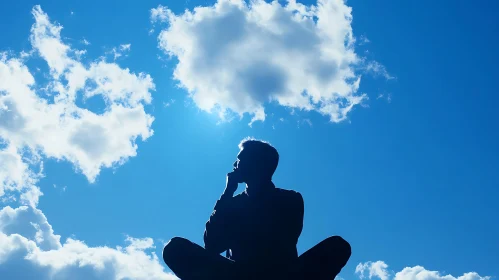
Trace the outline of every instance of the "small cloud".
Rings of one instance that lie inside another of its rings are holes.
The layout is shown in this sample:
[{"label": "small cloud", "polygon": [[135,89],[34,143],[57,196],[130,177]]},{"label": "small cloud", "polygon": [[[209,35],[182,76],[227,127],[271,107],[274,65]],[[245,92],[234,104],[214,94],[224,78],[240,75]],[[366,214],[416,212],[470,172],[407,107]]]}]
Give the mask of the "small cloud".
[{"label": "small cloud", "polygon": [[77,59],[81,59],[82,55],[86,54],[87,51],[85,50],[75,50],[74,52],[77,58]]},{"label": "small cloud", "polygon": [[175,99],[171,99],[170,101],[166,102],[163,103],[164,107],[168,107],[174,104],[175,103]]},{"label": "small cloud", "polygon": [[32,50],[28,52],[22,51],[21,50],[20,57],[23,59],[29,57],[34,53],[34,50]]},{"label": "small cloud", "polygon": [[164,6],[160,5],[156,8],[152,8],[150,11],[150,19],[152,23],[158,22],[166,22],[168,18],[169,12],[168,8]]},{"label": "small cloud", "polygon": [[150,11],[150,21],[153,25],[153,27],[148,31],[149,35],[151,35],[155,32],[154,25],[157,22],[163,23],[167,21],[171,13],[168,9],[167,7],[160,5],[159,4],[157,8],[152,8]]},{"label": "small cloud", "polygon": [[159,244],[162,244],[161,248],[164,248],[168,242],[168,241],[165,240],[161,238],[158,238],[157,241]]},{"label": "small cloud", "polygon": [[81,42],[85,45],[90,45],[90,42],[85,39],[84,38]]},{"label": "small cloud", "polygon": [[284,118],[281,117],[279,120],[282,122],[284,122]]},{"label": "small cloud", "polygon": [[69,13],[72,15],[74,15],[74,12],[72,11]]},{"label": "small cloud", "polygon": [[6,196],[4,195],[5,196],[1,197],[0,201],[4,204],[6,204],[13,203],[17,201],[17,198],[13,195]]},{"label": "small cloud", "polygon": [[365,35],[361,35],[359,39],[359,45],[364,45],[370,43],[370,41]]},{"label": "small cloud", "polygon": [[382,93],[378,94],[378,95],[376,99],[386,99],[388,103],[391,103],[392,98],[392,94],[391,93],[385,94]]},{"label": "small cloud", "polygon": [[370,72],[371,73],[375,76],[383,76],[385,79],[390,80],[395,79],[395,77],[391,76],[386,69],[386,67],[380,63],[376,61],[372,60],[367,63],[364,68],[366,72]]},{"label": "small cloud", "polygon": [[365,273],[368,273],[367,277],[368,279],[372,279],[374,277],[378,278],[382,280],[388,280],[389,274],[388,269],[387,271],[388,265],[382,261],[370,262],[371,261],[364,263],[359,263],[356,267],[355,272],[359,277],[361,279],[365,279],[366,277]]},{"label": "small cloud", "polygon": [[114,47],[108,54],[112,54],[114,58],[114,60],[118,59],[120,57],[124,56],[126,57],[127,55],[125,53],[130,51],[131,47],[131,44],[123,44],[118,47],[119,48]]},{"label": "small cloud", "polygon": [[130,51],[131,45],[132,44],[122,44],[121,46],[120,44],[120,49],[123,51]]},{"label": "small cloud", "polygon": [[167,102],[164,102],[163,105],[164,107],[168,107],[171,106],[171,103]]}]

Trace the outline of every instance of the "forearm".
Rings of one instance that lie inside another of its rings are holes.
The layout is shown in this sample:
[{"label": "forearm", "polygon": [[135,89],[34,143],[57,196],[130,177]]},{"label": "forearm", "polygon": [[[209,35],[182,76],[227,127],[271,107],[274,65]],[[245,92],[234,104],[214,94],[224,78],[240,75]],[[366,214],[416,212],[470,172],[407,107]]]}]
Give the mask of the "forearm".
[{"label": "forearm", "polygon": [[228,245],[228,240],[230,237],[229,231],[230,217],[230,210],[226,208],[228,208],[228,204],[230,196],[225,194],[218,200],[210,217],[206,224],[204,235],[205,248],[218,254],[222,252],[227,249]]}]

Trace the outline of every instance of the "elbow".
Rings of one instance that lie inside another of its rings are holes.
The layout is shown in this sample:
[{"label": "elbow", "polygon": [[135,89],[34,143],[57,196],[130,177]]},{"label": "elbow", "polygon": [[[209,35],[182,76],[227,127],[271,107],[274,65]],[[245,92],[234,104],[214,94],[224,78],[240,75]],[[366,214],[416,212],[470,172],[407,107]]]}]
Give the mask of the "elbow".
[{"label": "elbow", "polygon": [[204,239],[204,248],[208,251],[213,253],[218,254],[222,253],[224,250],[223,246],[218,242],[214,240],[205,232]]},{"label": "elbow", "polygon": [[210,237],[210,236],[207,231],[205,231],[203,241],[204,239],[204,248],[208,251],[213,251],[215,247],[216,249],[216,244],[214,242]]},{"label": "elbow", "polygon": [[205,230],[203,241],[204,241],[204,245],[205,249],[211,248],[212,247],[207,233]]}]

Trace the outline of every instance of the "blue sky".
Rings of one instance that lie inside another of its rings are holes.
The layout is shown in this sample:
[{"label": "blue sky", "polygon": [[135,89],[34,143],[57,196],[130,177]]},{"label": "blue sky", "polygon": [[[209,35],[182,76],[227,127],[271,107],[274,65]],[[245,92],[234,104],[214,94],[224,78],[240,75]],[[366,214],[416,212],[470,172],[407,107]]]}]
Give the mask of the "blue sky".
[{"label": "blue sky", "polygon": [[[271,142],[282,155],[274,180],[278,187],[300,191],[305,199],[305,224],[297,249],[301,253],[329,235],[341,235],[353,245],[353,256],[340,274],[341,278],[415,279],[416,272],[428,272],[419,279],[439,279],[447,274],[475,279],[499,275],[498,173],[499,161],[496,71],[499,21],[493,16],[499,5],[492,1],[482,3],[433,1],[321,1],[325,7],[317,18],[328,22],[325,28],[314,28],[303,22],[296,26],[275,10],[273,21],[264,18],[274,10],[259,13],[254,7],[236,8],[235,4],[212,10],[215,1],[123,1],[7,2],[0,4],[0,52],[5,52],[0,63],[0,118],[0,207],[0,247],[0,271],[9,275],[43,274],[66,279],[67,275],[79,275],[84,279],[173,279],[160,259],[163,243],[174,236],[182,236],[201,244],[204,224],[221,192],[242,138],[251,136]],[[26,66],[34,79],[30,93],[54,107],[46,114],[19,93],[27,91],[21,70],[8,72],[14,60]],[[85,75],[88,83],[71,93],[67,73],[80,66],[88,70]],[[196,6],[207,7],[196,15],[201,27],[192,26],[180,15]],[[79,118],[57,118],[58,105],[69,111],[84,108]],[[239,21],[238,12],[261,17],[262,26]],[[352,22],[328,7],[351,7]],[[264,36],[262,31],[288,30],[287,35]],[[330,51],[319,58],[314,39]],[[43,27],[64,27],[54,33],[31,27],[37,24]],[[155,273],[148,274],[138,268],[130,268],[135,261]],[[177,23],[169,25],[165,9],[170,9]],[[291,91],[308,89],[309,100]],[[317,5],[316,1],[300,1],[304,8]],[[343,42],[351,31],[356,40]],[[45,239],[36,239],[36,231],[44,233]],[[58,43],[68,47],[67,55],[60,49]],[[105,266],[105,273],[98,272],[99,263]],[[89,262],[83,253],[95,254]],[[83,242],[79,250],[73,248],[74,243]],[[328,68],[336,63],[347,68]],[[43,193],[37,201],[36,189]],[[341,98],[328,95],[337,91]],[[314,102],[312,94],[323,102]]]}]

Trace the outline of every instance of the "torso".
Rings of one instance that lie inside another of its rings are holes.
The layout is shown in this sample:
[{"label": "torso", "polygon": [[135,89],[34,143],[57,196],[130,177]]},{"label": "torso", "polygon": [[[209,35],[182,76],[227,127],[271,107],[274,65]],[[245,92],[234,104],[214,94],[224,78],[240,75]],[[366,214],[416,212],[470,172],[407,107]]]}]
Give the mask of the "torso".
[{"label": "torso", "polygon": [[[233,239],[231,243],[232,260],[243,262],[248,262],[252,263],[265,261],[266,256],[270,258],[274,255],[284,258],[297,258],[296,244],[298,240],[298,236],[295,238],[284,238],[285,235],[294,234],[288,231],[291,228],[290,221],[295,221],[300,218],[295,215],[296,211],[289,211],[294,207],[299,207],[293,204],[296,200],[296,192],[277,188],[275,188],[263,198],[254,199],[243,193],[234,197],[234,217]],[[278,242],[282,242],[286,239],[285,250],[278,252],[275,246]]]}]

